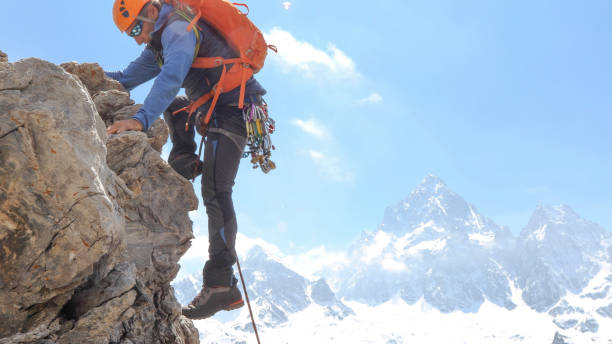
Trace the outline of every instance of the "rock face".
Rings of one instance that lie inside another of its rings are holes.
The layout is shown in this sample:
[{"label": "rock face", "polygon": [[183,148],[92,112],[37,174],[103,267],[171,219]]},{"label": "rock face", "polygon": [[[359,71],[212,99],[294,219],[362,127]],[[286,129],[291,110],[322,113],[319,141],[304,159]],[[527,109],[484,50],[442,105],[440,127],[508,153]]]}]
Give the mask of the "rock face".
[{"label": "rock face", "polygon": [[106,137],[106,126],[133,113],[137,107],[118,83],[105,77],[98,65],[69,63],[60,67],[38,59],[28,59],[9,64],[5,54],[0,54],[0,343],[199,343],[198,332],[190,321],[182,317],[170,283],[178,271],[178,261],[188,248],[193,235],[188,212],[197,208],[197,200],[190,183],[172,170],[158,154],[167,138],[167,128],[161,119],[148,133],[127,132]]}]

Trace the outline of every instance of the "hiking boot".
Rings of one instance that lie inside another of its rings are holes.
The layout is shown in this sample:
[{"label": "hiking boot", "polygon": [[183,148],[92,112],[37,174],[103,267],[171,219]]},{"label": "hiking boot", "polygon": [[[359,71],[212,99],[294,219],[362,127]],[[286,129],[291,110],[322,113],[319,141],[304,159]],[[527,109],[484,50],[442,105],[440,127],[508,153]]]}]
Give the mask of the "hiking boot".
[{"label": "hiking boot", "polygon": [[199,176],[202,172],[202,163],[195,154],[180,154],[173,158],[168,161],[171,167],[178,173],[186,179],[191,180]]},{"label": "hiking boot", "polygon": [[236,283],[235,283],[230,287],[210,287],[204,286],[200,292],[191,302],[188,306],[182,308],[182,314],[189,319],[198,320],[204,319],[210,317],[219,311],[223,310],[228,311],[240,308],[245,304]]}]

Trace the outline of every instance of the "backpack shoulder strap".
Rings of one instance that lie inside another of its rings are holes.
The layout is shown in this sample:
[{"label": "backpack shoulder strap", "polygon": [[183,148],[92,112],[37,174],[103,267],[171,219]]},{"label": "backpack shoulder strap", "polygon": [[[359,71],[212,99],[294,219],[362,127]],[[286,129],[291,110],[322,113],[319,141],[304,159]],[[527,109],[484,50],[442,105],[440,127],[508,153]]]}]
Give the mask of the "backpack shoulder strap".
[{"label": "backpack shoulder strap", "polygon": [[179,20],[183,20],[188,22],[189,24],[187,28],[187,32],[193,30],[196,37],[196,42],[193,60],[194,61],[196,60],[200,49],[201,41],[202,36],[200,27],[195,24],[199,19],[199,15],[194,15],[186,9],[181,9],[179,8],[174,10],[174,16]]}]

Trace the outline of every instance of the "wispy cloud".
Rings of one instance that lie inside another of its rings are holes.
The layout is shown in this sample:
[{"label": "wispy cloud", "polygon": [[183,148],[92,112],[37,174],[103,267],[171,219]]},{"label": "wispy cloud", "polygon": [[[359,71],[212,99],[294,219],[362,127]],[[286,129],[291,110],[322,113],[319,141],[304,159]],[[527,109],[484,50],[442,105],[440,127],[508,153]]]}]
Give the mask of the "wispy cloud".
[{"label": "wispy cloud", "polygon": [[312,119],[305,121],[300,119],[292,120],[292,123],[300,128],[305,132],[317,138],[322,139],[327,138],[329,135],[326,129],[319,123]]},{"label": "wispy cloud", "polygon": [[292,3],[288,1],[283,2],[282,4],[285,9],[285,10],[289,10],[289,9],[292,5]]},{"label": "wispy cloud", "polygon": [[191,246],[189,249],[181,259],[182,260],[188,260],[198,258],[204,259],[204,260],[208,258],[208,250],[209,244],[208,239],[208,235],[203,232],[198,226],[194,226],[194,232],[195,238],[191,242]]},{"label": "wispy cloud", "polygon": [[405,263],[395,259],[390,255],[386,255],[384,259],[381,261],[381,265],[383,269],[388,271],[395,272],[401,272],[406,270],[407,268],[405,264]]},{"label": "wispy cloud", "polygon": [[[250,250],[257,246],[263,249],[263,250],[269,258],[284,264],[289,268],[309,279],[315,279],[321,276],[317,274],[323,271],[337,271],[350,264],[349,258],[343,251],[331,251],[322,246],[311,249],[305,252],[297,253],[288,255],[282,252],[278,246],[272,244],[261,238],[255,238],[249,237],[237,232],[236,249],[240,259],[245,259]],[[181,264],[185,264],[196,261],[203,264],[208,258],[208,235],[203,234],[192,240],[192,246],[181,259]],[[333,278],[327,280],[332,286],[339,283]],[[282,228],[288,224],[281,222],[277,225]],[[391,264],[391,269],[397,269],[397,266]]]},{"label": "wispy cloud", "polygon": [[360,100],[360,103],[365,104],[377,104],[382,102],[383,100],[382,96],[376,92],[374,92],[372,93],[366,97]]},{"label": "wispy cloud", "polygon": [[239,256],[245,257],[248,253],[253,247],[258,246],[262,248],[266,253],[270,257],[278,260],[282,258],[283,254],[278,246],[269,243],[261,238],[250,238],[239,232],[238,231],[236,242],[236,250]]},{"label": "wispy cloud", "polygon": [[352,173],[343,169],[338,158],[330,157],[321,152],[312,150],[309,153],[310,158],[317,167],[320,173],[327,178],[333,181],[340,182],[349,182],[353,181],[354,177]]},{"label": "wispy cloud", "polygon": [[264,34],[267,42],[274,45],[278,48],[278,53],[269,55],[273,59],[280,61],[286,68],[287,72],[294,68],[302,72],[302,74],[308,77],[313,77],[330,76],[344,78],[354,78],[359,76],[354,62],[343,51],[339,49],[333,44],[329,43],[326,50],[318,48],[307,42],[296,39],[290,32],[278,28],[274,28],[268,33]]},{"label": "wispy cloud", "polygon": [[345,253],[338,251],[339,252],[328,251],[323,245],[303,253],[285,256],[282,262],[286,262],[287,266],[302,275],[310,279],[316,278],[316,274],[326,269],[331,270],[337,270],[350,263]]}]

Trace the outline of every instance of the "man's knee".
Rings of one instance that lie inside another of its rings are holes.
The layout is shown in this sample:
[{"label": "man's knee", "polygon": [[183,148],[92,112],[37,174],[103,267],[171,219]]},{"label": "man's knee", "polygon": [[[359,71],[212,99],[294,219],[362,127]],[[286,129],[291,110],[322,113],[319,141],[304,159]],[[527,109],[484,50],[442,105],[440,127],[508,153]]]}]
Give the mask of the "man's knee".
[{"label": "man's knee", "polygon": [[174,112],[189,105],[190,103],[189,99],[185,96],[177,96],[168,107],[164,113],[165,114],[167,113],[171,115]]}]

